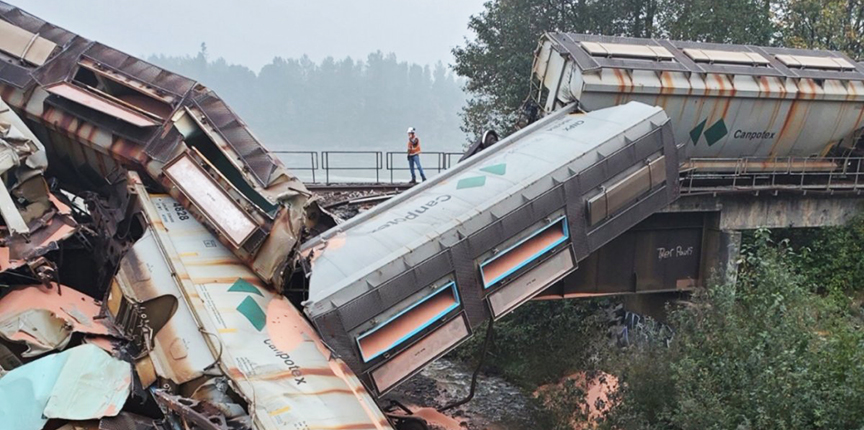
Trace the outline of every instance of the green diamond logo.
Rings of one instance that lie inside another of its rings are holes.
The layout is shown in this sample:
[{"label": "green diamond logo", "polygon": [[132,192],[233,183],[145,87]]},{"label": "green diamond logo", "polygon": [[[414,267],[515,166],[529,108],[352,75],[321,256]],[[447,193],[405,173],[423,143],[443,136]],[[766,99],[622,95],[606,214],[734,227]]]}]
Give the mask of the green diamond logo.
[{"label": "green diamond logo", "polygon": [[479,169],[480,170],[489,173],[497,175],[504,175],[506,172],[506,163],[500,163],[502,164],[498,164],[490,166],[489,166]]},{"label": "green diamond logo", "polygon": [[465,189],[470,188],[481,187],[485,185],[486,180],[486,176],[479,176],[475,177],[465,178],[458,181],[456,189]]},{"label": "green diamond logo", "polygon": [[690,136],[695,146],[697,144],[699,139],[701,136],[707,121],[707,118],[704,120],[694,128],[690,131]]},{"label": "green diamond logo", "polygon": [[728,134],[727,128],[722,118],[705,131],[705,137],[709,147],[716,143],[721,139]]},{"label": "green diamond logo", "polygon": [[708,146],[711,146],[716,143],[728,134],[728,130],[722,117],[705,131],[705,126],[707,122],[707,118],[704,120],[691,130],[689,134],[695,146],[697,145],[704,129],[704,135],[706,139]]},{"label": "green diamond logo", "polygon": [[247,281],[240,278],[238,278],[236,282],[227,290],[230,292],[242,292],[247,293],[256,294],[263,297],[263,294],[253,285]]},{"label": "green diamond logo", "polygon": [[257,303],[251,296],[247,296],[236,309],[239,312],[244,315],[251,324],[259,331],[263,330],[266,324],[266,315],[259,305]]}]

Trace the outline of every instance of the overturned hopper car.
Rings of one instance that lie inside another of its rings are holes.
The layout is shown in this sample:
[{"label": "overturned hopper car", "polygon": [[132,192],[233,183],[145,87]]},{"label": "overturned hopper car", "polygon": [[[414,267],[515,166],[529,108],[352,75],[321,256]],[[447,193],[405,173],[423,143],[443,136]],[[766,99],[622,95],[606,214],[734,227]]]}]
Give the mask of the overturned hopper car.
[{"label": "overturned hopper car", "polygon": [[[677,143],[688,142],[691,149],[687,152],[694,158],[727,158],[713,165],[709,162],[702,163],[701,169],[729,170],[729,159],[751,158],[776,159],[783,157],[820,157],[854,145],[864,123],[864,67],[838,52],[586,35],[569,33],[548,33],[540,40],[533,66],[532,97],[544,114],[576,101],[583,109],[593,110],[635,101],[662,107],[669,117]],[[822,169],[827,167],[812,162],[808,167]]]},{"label": "overturned hopper car", "polygon": [[679,157],[667,117],[661,109],[636,102],[583,114],[570,105],[501,141],[429,181],[306,242],[301,249],[311,271],[305,311],[329,346],[378,394],[386,392],[470,336],[473,330],[490,318],[499,318],[575,269],[579,260],[678,197]]}]

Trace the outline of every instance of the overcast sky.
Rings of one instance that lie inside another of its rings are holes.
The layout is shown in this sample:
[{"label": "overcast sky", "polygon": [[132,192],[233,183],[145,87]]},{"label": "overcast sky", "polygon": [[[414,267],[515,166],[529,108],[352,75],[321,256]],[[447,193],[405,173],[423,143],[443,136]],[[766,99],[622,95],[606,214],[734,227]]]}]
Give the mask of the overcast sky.
[{"label": "overcast sky", "polygon": [[394,52],[399,59],[422,64],[431,64],[440,60],[447,64],[454,62],[450,50],[471,35],[467,28],[468,16],[482,12],[484,0],[264,0],[251,1],[209,0],[158,0],[136,1],[114,0],[5,0],[41,18],[81,35],[137,56],[146,57],[151,54],[194,55],[204,41],[212,58],[224,57],[228,62],[246,65],[256,71],[275,56],[296,57],[306,54],[317,61],[327,56],[363,58],[372,51]]}]

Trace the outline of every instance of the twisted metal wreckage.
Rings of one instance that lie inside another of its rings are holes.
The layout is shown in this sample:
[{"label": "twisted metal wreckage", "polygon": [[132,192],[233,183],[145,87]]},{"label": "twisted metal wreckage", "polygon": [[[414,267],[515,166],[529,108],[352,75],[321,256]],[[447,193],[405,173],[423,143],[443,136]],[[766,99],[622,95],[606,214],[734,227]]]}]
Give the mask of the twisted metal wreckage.
[{"label": "twisted metal wreckage", "polygon": [[0,428],[22,430],[48,428],[151,429],[219,429],[390,428],[390,423],[352,371],[332,354],[294,305],[279,293],[294,270],[296,250],[302,238],[332,225],[333,220],[319,211],[315,197],[270,154],[218,96],[200,84],[43,21],[11,5],[0,2],[0,174],[0,212],[5,223],[0,228],[0,375]]}]

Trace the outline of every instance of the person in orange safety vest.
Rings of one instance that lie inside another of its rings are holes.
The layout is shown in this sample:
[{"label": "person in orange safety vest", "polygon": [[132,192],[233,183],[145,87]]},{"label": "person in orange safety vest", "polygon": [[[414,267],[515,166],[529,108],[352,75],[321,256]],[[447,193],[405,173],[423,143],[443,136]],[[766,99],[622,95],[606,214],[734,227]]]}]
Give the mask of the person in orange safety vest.
[{"label": "person in orange safety vest", "polygon": [[422,180],[426,182],[426,177],[420,162],[420,155],[421,151],[420,140],[416,135],[416,130],[412,127],[408,127],[408,137],[407,152],[411,175],[411,184],[416,184],[415,165],[420,174]]}]

